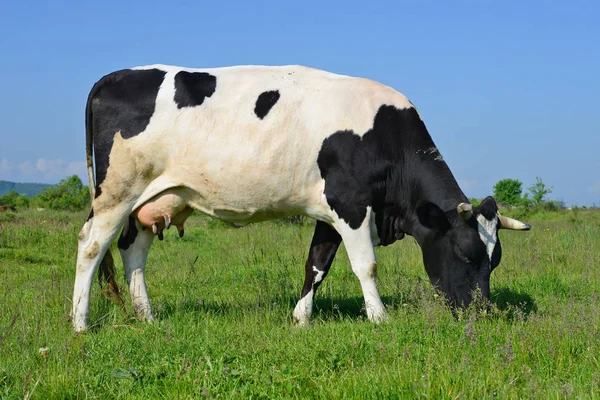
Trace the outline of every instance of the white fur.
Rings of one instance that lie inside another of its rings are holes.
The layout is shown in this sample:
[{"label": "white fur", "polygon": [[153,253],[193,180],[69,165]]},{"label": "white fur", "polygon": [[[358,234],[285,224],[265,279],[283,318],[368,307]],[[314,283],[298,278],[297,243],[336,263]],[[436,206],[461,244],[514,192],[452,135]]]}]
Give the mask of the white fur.
[{"label": "white fur", "polygon": [[491,221],[487,219],[482,215],[477,215],[478,226],[478,230],[480,237],[486,248],[487,253],[490,260],[491,261],[493,251],[496,245],[497,241],[497,227],[498,221],[496,217]]},{"label": "white fur", "polygon": [[315,279],[314,277],[313,285],[322,281],[324,276],[324,271],[318,270],[314,265],[313,267],[313,271],[316,272]]}]

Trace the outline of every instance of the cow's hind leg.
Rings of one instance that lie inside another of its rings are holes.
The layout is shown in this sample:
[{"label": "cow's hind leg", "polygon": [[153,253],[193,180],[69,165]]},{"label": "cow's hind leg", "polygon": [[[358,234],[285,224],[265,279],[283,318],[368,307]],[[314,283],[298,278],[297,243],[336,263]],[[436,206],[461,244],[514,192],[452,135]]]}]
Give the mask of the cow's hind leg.
[{"label": "cow's hind leg", "polygon": [[365,301],[365,306],[368,318],[374,322],[380,322],[388,319],[388,315],[380,298],[376,284],[377,268],[374,249],[371,237],[370,220],[371,212],[369,208],[367,214],[361,226],[356,229],[351,228],[343,219],[338,219],[334,225],[342,237],[353,271],[358,278],[360,282]]},{"label": "cow's hind leg", "polygon": [[101,212],[97,212],[85,223],[78,236],[78,246],[77,265],[71,316],[74,329],[77,333],[88,329],[90,294],[93,278],[98,267],[130,211],[128,204],[124,204]]},{"label": "cow's hind leg", "polygon": [[152,231],[148,229],[143,230],[141,226],[131,215],[125,224],[123,231],[118,241],[118,245],[123,262],[126,278],[128,283],[134,311],[136,317],[148,321],[154,321],[150,303],[148,297],[144,275],[148,253],[154,238]]},{"label": "cow's hind leg", "polygon": [[341,242],[342,238],[334,228],[327,224],[318,220],[316,226],[305,267],[305,280],[300,299],[297,304],[293,312],[294,321],[300,326],[307,325],[310,319],[312,313],[313,301],[316,290],[327,274],[330,268],[337,250]]}]

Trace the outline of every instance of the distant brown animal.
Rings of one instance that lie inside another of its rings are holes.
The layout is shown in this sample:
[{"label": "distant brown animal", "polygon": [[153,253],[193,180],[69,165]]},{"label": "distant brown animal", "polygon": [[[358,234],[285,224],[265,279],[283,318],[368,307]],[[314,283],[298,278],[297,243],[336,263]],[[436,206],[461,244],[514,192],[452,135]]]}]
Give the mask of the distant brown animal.
[{"label": "distant brown animal", "polygon": [[4,212],[11,211],[15,212],[17,211],[15,207],[13,206],[0,206],[0,212]]}]

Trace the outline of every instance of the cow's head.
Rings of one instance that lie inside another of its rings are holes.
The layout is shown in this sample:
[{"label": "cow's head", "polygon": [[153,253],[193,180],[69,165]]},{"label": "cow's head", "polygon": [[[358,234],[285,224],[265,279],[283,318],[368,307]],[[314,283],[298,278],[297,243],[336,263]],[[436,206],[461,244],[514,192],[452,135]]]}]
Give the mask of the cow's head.
[{"label": "cow's head", "polygon": [[495,199],[488,197],[477,208],[467,203],[461,203],[457,206],[456,211],[444,212],[433,203],[424,202],[417,207],[417,216],[420,223],[425,229],[420,241],[425,268],[433,285],[444,293],[453,306],[468,306],[473,298],[473,291],[479,289],[486,300],[490,295],[490,273],[499,264],[502,252],[498,233],[498,229],[529,230],[530,225],[499,215]]}]

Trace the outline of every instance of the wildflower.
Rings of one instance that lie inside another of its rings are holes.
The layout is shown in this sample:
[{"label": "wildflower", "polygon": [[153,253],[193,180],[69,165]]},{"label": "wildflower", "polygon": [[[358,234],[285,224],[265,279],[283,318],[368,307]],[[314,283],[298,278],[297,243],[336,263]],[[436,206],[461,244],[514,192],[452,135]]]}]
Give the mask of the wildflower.
[{"label": "wildflower", "polygon": [[48,358],[48,347],[45,346],[40,348],[39,349],[38,351],[43,358]]}]

